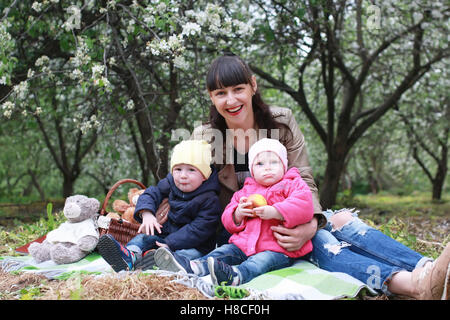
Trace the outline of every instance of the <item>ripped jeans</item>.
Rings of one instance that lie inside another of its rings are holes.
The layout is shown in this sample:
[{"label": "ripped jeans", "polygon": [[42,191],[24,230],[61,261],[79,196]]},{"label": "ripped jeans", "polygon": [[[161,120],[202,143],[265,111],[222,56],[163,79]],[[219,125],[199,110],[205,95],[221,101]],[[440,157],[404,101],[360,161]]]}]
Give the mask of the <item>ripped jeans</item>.
[{"label": "ripped jeans", "polygon": [[338,211],[327,210],[323,212],[328,220],[327,225],[322,229],[318,230],[312,240],[313,246],[313,251],[304,257],[317,266],[331,272],[341,272],[346,273],[363,282],[375,290],[389,295],[386,282],[391,279],[394,274],[402,270],[411,271],[417,267],[423,266],[428,261],[433,260],[425,257],[379,231],[369,226],[358,218],[356,212],[352,212],[353,219],[338,229],[333,229],[329,219],[334,214],[347,210],[343,209]]}]

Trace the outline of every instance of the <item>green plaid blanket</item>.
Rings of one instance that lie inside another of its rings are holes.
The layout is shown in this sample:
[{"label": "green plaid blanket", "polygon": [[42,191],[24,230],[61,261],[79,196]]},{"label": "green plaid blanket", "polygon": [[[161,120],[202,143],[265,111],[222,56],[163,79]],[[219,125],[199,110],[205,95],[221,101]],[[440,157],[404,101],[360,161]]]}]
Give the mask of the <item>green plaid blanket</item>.
[{"label": "green plaid blanket", "polygon": [[[306,261],[299,261],[292,266],[264,274],[243,285],[236,287],[213,287],[209,276],[200,277],[158,270],[147,270],[146,273],[155,273],[162,276],[173,276],[176,282],[198,289],[207,297],[211,298],[215,296],[227,296],[231,298],[256,299],[273,299],[282,300],[289,299],[322,300],[338,299],[355,297],[359,294],[373,294],[377,293],[360,281],[344,273],[329,272],[321,269]],[[7,257],[7,256],[0,257],[0,269],[9,272],[34,272],[53,279],[65,279],[76,273],[89,273],[99,276],[118,276],[125,271],[116,274],[100,255],[94,252],[76,263],[63,265],[58,265],[49,261],[37,265],[30,256]]]}]

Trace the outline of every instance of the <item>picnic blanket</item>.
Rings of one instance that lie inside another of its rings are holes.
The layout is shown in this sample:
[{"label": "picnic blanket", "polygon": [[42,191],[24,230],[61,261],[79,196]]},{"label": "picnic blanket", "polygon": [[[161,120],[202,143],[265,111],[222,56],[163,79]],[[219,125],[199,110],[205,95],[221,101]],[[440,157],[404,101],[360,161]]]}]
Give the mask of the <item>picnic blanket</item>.
[{"label": "picnic blanket", "polygon": [[[330,272],[323,270],[308,262],[300,260],[292,266],[264,274],[243,285],[236,287],[228,287],[236,290],[224,290],[228,288],[214,286],[209,276],[202,277],[160,270],[146,270],[145,273],[154,273],[161,276],[173,276],[175,282],[197,289],[208,298],[212,298],[217,295],[218,291],[227,293],[230,298],[284,300],[288,299],[311,300],[329,300],[355,297],[359,294],[367,294],[376,295],[376,292],[360,281],[344,273]],[[12,257],[6,256],[0,257],[0,269],[7,272],[32,272],[43,275],[52,279],[66,279],[76,273],[89,273],[95,276],[119,276],[127,271],[115,273],[110,266],[98,253],[94,252],[81,260],[72,264],[58,265],[51,261],[48,261],[38,264],[29,256],[22,256]],[[247,293],[242,296],[242,292]]]}]

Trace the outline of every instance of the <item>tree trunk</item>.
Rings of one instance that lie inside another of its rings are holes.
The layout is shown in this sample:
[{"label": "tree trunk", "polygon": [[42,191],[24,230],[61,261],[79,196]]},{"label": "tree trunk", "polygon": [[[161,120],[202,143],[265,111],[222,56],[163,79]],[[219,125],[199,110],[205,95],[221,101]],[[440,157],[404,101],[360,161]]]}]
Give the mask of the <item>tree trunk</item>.
[{"label": "tree trunk", "polygon": [[28,170],[28,172],[31,178],[31,182],[38,192],[40,196],[41,201],[45,201],[45,194],[40,184],[36,175],[32,170]]},{"label": "tree trunk", "polygon": [[443,180],[445,179],[436,179],[433,181],[432,194],[432,199],[435,200],[441,200],[443,185]]},{"label": "tree trunk", "polygon": [[335,158],[331,156],[328,159],[325,173],[325,177],[321,187],[320,196],[320,200],[323,210],[330,209],[336,202],[337,195],[338,191],[340,178],[343,171],[344,166],[345,162],[345,157]]},{"label": "tree trunk", "polygon": [[442,196],[442,192],[445,181],[445,179],[447,172],[447,157],[445,153],[445,157],[438,163],[438,166],[436,174],[433,180],[432,181],[432,199],[435,200],[441,200]]},{"label": "tree trunk", "polygon": [[63,197],[66,198],[73,195],[74,185],[76,178],[74,180],[74,178],[70,176],[64,175],[63,186]]}]

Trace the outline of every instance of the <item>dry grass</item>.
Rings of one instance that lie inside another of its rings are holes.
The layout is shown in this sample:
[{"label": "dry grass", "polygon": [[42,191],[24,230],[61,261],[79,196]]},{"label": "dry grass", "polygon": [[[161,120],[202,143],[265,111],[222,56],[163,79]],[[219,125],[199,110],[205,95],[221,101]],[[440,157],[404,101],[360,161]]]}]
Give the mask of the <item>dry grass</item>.
[{"label": "dry grass", "polygon": [[197,300],[208,299],[197,290],[174,282],[172,277],[161,276],[139,273],[133,273],[127,274],[120,278],[114,275],[108,276],[98,276],[78,274],[66,280],[49,280],[42,276],[29,273],[23,273],[16,275],[5,272],[0,272],[0,299],[5,300],[27,299],[44,300]]},{"label": "dry grass", "polygon": [[[65,280],[50,280],[44,277],[31,273],[22,273],[14,274],[0,271],[0,300],[36,299],[57,300],[73,300],[77,299],[86,300],[191,300],[208,299],[196,289],[172,282],[173,278],[139,273],[131,273],[119,278],[115,275],[98,277],[91,275],[81,274]],[[446,243],[450,242],[450,219],[449,202],[441,204],[431,204],[427,202],[420,207],[392,207],[401,202],[403,198],[392,200],[373,196],[361,212],[360,217],[371,225],[379,229],[400,242],[425,255],[436,258],[442,251]],[[42,223],[21,225],[15,228],[3,230],[0,225],[0,255],[8,255],[12,248],[22,245],[30,240],[16,237],[30,232],[30,237],[34,239],[37,234],[41,234],[45,224],[43,219]],[[407,297],[387,297],[383,294],[375,297],[366,296],[361,298],[373,300],[408,299]],[[407,199],[410,203],[415,204],[417,199]],[[351,207],[360,207],[356,205]]]},{"label": "dry grass", "polygon": [[6,272],[0,270],[0,300],[11,300],[16,299],[28,288],[34,287],[38,287],[46,281],[45,277],[31,273],[20,273],[16,275]]}]

